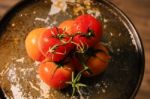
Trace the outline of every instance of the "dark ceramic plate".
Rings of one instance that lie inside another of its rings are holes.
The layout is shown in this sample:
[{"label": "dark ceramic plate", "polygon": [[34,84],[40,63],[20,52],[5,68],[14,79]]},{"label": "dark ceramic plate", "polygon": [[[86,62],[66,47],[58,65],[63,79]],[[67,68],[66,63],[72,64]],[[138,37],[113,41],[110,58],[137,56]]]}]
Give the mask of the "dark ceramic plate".
[{"label": "dark ceramic plate", "polygon": [[[19,3],[8,13],[4,16],[0,22],[0,77],[1,97],[13,98],[20,99],[37,99],[35,98],[42,99],[46,98],[53,99],[66,99],[70,97],[71,92],[70,88],[64,90],[58,91],[48,88],[39,78],[36,71],[38,66],[37,67],[37,62],[32,61],[27,55],[25,50],[24,43],[25,38],[29,31],[37,27],[43,27],[48,25],[40,21],[35,20],[36,17],[46,18],[51,5],[49,2],[42,0],[27,0]],[[91,5],[100,11],[100,16],[98,16],[98,19],[103,19],[104,33],[103,38],[101,41],[109,45],[111,49],[111,53],[112,59],[107,69],[103,74],[88,80],[82,82],[88,83],[88,87],[80,90],[83,96],[84,97],[90,99],[133,99],[137,92],[141,83],[143,77],[144,69],[144,56],[143,47],[139,36],[133,25],[127,17],[117,8],[114,5],[107,1],[99,0],[101,1],[96,1]],[[77,17],[73,15],[72,6],[69,6],[66,12],[60,12],[60,13],[50,17],[49,22],[57,25],[64,20]],[[77,94],[77,98],[81,98],[81,96]]]}]

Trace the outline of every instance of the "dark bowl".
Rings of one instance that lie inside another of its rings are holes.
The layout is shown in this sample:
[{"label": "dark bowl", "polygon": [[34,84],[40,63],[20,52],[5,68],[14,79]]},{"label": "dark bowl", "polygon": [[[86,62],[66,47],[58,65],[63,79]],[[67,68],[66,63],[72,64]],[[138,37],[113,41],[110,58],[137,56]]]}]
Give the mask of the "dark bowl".
[{"label": "dark bowl", "polygon": [[[49,26],[43,22],[34,20],[37,17],[46,18],[50,8],[51,3],[43,0],[26,0],[20,2],[15,6],[1,19],[0,24],[0,86],[1,88],[0,93],[2,98],[13,98],[20,99],[20,97],[25,98],[37,98],[42,99],[47,97],[50,99],[66,99],[70,97],[70,88],[65,89],[60,91],[53,90],[48,88],[39,78],[36,71],[38,67],[37,63],[30,59],[27,55],[24,44],[25,38],[30,31],[35,28]],[[92,99],[133,99],[135,96],[141,84],[144,72],[144,52],[140,37],[135,28],[131,22],[122,11],[121,11],[114,5],[108,1],[104,0],[100,0],[92,2],[92,8],[97,8],[100,12],[100,16],[98,16],[98,20],[102,20],[104,28],[103,31],[104,32],[103,37],[101,41],[109,46],[111,50],[110,54],[111,54],[112,58],[107,69],[104,73],[100,75],[87,80],[82,82],[87,83],[88,87],[80,90],[85,98]],[[61,12],[55,15],[51,16],[49,22],[57,25],[61,22],[67,19],[75,18],[77,16],[73,14],[73,5],[69,5],[66,12]],[[81,98],[81,96],[77,95],[76,98]]]}]

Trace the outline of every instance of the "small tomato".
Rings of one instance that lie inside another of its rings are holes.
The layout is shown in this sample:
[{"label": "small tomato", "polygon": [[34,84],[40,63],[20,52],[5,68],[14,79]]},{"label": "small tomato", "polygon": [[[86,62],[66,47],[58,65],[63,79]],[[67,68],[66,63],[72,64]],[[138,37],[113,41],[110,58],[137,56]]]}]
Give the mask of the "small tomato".
[{"label": "small tomato", "polygon": [[65,21],[61,23],[60,22],[59,28],[62,28],[66,33],[70,35],[74,35],[72,30],[73,28],[74,20],[67,20]]},{"label": "small tomato", "polygon": [[25,46],[28,56],[32,58],[34,60],[40,61],[44,60],[45,57],[43,56],[38,47],[38,42],[37,44],[40,34],[41,34],[48,29],[44,28],[38,28],[33,30],[27,35],[27,36],[25,40]]},{"label": "small tomato", "polygon": [[[87,71],[86,71],[82,74],[86,77],[90,77],[93,76],[98,75],[104,71],[107,67],[110,59],[112,58],[110,57],[108,52],[109,52],[107,48],[103,46],[99,43],[99,44],[96,45],[92,50],[91,54],[87,55],[88,58],[87,59],[85,63],[85,65],[89,67],[89,69],[91,72],[91,73]],[[73,66],[76,66],[77,71],[79,71],[83,70],[83,66],[81,65],[76,57],[73,58],[73,62],[75,65]]]},{"label": "small tomato", "polygon": [[[74,20],[73,29],[72,28],[73,34],[77,33],[80,35],[75,36],[73,40],[76,43],[82,46],[85,44],[87,45],[84,45],[90,47],[95,45],[98,41],[99,42],[102,36],[102,23],[98,20],[92,16],[88,14],[84,14],[86,15],[82,15],[78,17]],[[81,41],[86,41],[86,43],[84,42]]]},{"label": "small tomato", "polygon": [[50,61],[58,62],[63,60],[69,53],[74,47],[74,46],[71,42],[70,44],[71,38],[71,37],[66,36],[66,35],[62,29],[55,27],[52,28],[47,30],[43,33],[40,35],[38,43],[39,48],[42,54]]},{"label": "small tomato", "polygon": [[61,89],[65,87],[66,86],[66,82],[72,81],[71,80],[72,71],[73,72],[71,64],[67,64],[62,66],[59,66],[53,62],[44,62],[46,63],[42,63],[39,67],[39,68],[38,72],[40,77],[46,84],[55,89]]}]

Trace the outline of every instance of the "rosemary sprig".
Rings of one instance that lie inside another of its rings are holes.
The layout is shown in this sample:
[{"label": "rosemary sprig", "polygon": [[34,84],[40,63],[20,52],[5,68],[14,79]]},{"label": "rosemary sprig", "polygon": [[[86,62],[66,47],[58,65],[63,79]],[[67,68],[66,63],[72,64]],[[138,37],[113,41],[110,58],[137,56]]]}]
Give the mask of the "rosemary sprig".
[{"label": "rosemary sprig", "polygon": [[87,85],[82,83],[80,83],[80,80],[83,72],[89,69],[87,67],[85,68],[79,72],[76,76],[75,78],[74,73],[73,71],[72,74],[72,78],[71,82],[66,82],[66,83],[71,85],[72,87],[73,92],[72,90],[72,95],[73,97],[76,91],[77,89],[77,91],[82,87],[87,87]]}]

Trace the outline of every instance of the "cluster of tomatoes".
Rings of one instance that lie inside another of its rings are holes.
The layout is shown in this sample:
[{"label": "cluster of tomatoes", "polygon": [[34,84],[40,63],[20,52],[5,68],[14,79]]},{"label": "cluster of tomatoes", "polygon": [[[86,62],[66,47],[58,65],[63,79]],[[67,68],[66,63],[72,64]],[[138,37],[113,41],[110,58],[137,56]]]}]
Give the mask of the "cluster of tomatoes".
[{"label": "cluster of tomatoes", "polygon": [[55,89],[60,89],[64,88],[67,84],[68,81],[69,83],[72,79],[72,73],[74,72],[78,72],[82,71],[82,75],[86,77],[89,77],[97,75],[104,71],[107,66],[108,62],[110,58],[109,54],[108,49],[99,43],[100,39],[102,36],[102,23],[92,16],[88,14],[84,15],[82,15],[73,20],[67,20],[61,23],[58,27],[46,28],[41,28],[35,29],[30,32],[26,38],[25,42],[26,50],[28,54],[33,60],[40,61],[41,63],[38,70],[40,77],[46,84]]}]

